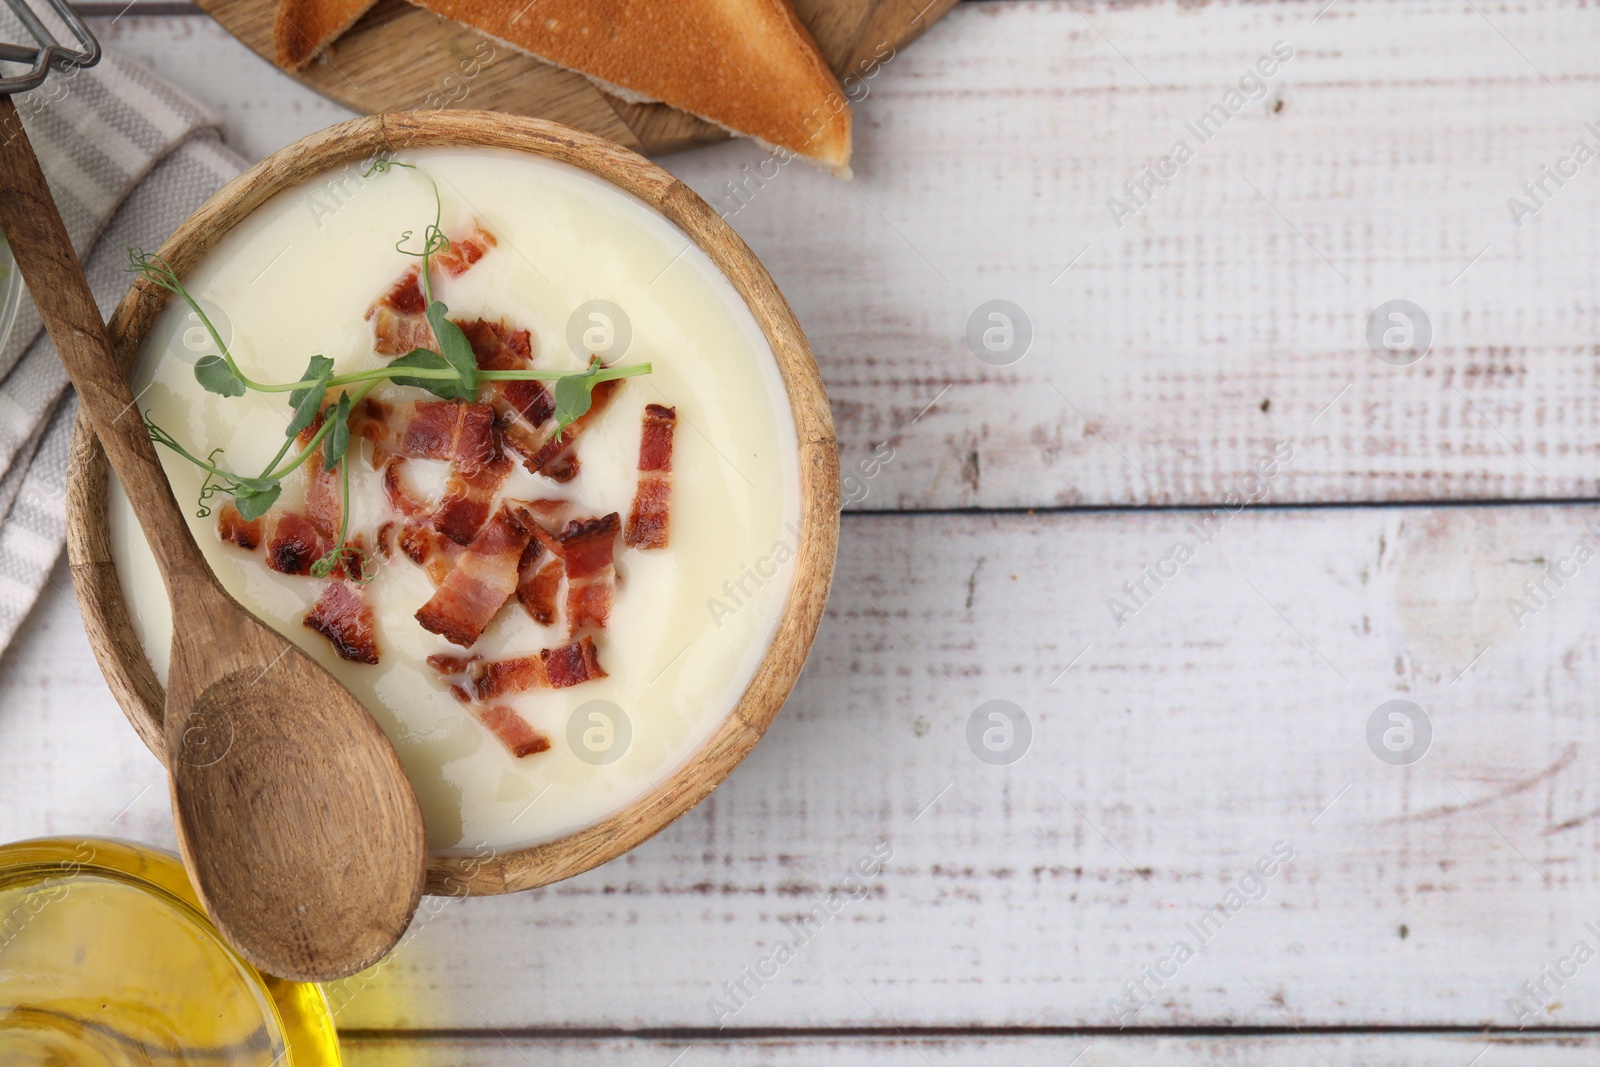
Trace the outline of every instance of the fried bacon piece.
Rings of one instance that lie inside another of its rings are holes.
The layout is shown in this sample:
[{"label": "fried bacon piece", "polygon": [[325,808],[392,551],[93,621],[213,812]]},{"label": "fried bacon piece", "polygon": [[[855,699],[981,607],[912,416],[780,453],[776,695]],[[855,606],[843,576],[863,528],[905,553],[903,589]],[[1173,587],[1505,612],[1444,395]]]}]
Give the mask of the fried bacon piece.
[{"label": "fried bacon piece", "polygon": [[[502,455],[495,436],[495,411],[489,404],[469,404],[458,401],[421,401],[395,407],[368,399],[359,410],[355,429],[383,454],[384,488],[392,509],[409,519],[430,516],[435,528],[459,544],[469,544],[488,519],[495,495],[512,469],[511,461]],[[409,491],[403,481],[403,464],[408,457],[449,461],[450,473],[445,491],[437,506],[430,506]]]},{"label": "fried bacon piece", "polygon": [[430,526],[423,523],[408,523],[402,528],[398,538],[399,548],[410,561],[424,569],[435,586],[441,585],[455,565],[456,560],[466,549],[438,533]]},{"label": "fried bacon piece", "polygon": [[518,575],[518,564],[531,532],[507,508],[502,506],[461,554],[432,597],[416,614],[417,621],[426,629],[462,647],[469,647],[475,643],[498,611],[515,592]]},{"label": "fried bacon piece", "polygon": [[391,455],[383,465],[383,484],[386,497],[391,509],[401,516],[408,518],[424,518],[431,514],[432,506],[414,495],[405,484],[403,474],[406,458],[402,456]]},{"label": "fried bacon piece", "polygon": [[327,583],[313,609],[304,619],[304,625],[324,635],[343,659],[373,665],[380,661],[373,612],[366,603],[360,587],[337,580]]},{"label": "fried bacon piece", "polygon": [[524,464],[531,472],[544,475],[558,482],[569,482],[578,472],[579,464],[575,449],[577,439],[597,419],[607,406],[621,383],[621,379],[612,379],[595,385],[591,392],[592,403],[590,410],[566,427],[564,432],[559,438],[551,431],[532,454],[525,457]]},{"label": "fried bacon piece", "polygon": [[[270,512],[258,520],[244,520],[231,500],[219,509],[218,536],[250,551],[266,543],[266,563],[270,569],[289,575],[309,575],[313,565],[332,548],[338,525],[337,509],[332,514],[333,533],[326,533],[322,528],[329,518],[325,511],[320,518],[294,512]],[[304,624],[324,635],[343,659],[375,665],[379,659],[375,621],[359,587],[348,582],[348,575],[360,573],[363,553],[359,538],[355,538],[310,612],[304,617]],[[384,536],[380,529],[380,548]],[[308,506],[312,497],[308,489]]]},{"label": "fried bacon piece", "polygon": [[411,265],[402,275],[387,293],[379,299],[376,306],[387,307],[403,315],[421,315],[425,313],[427,304],[421,281],[421,265]]},{"label": "fried bacon piece", "polygon": [[463,656],[439,654],[428,657],[428,664],[447,679],[457,698],[467,703],[485,703],[506,695],[534,690],[566,688],[607,675],[599,662],[597,649],[592,638],[585,636],[564,646],[542,650],[535,654],[499,660],[485,660],[475,655]]},{"label": "fried bacon piece", "polygon": [[[481,657],[474,654],[464,656],[450,653],[440,653],[427,656],[427,663],[446,678],[469,673],[473,665],[481,661]],[[453,686],[457,696],[464,700],[475,699],[467,689]]]},{"label": "fried bacon piece", "polygon": [[498,455],[493,461],[475,469],[465,469],[453,464],[444,493],[432,517],[432,523],[439,532],[459,544],[469,544],[487,521],[496,495],[513,468],[512,460]]},{"label": "fried bacon piece", "polygon": [[[271,513],[263,519],[268,529],[266,557],[267,567],[284,574],[302,576],[309,575],[314,564],[334,548],[335,538],[322,533],[313,521],[297,512]],[[359,535],[348,539],[338,564],[331,571],[330,577],[340,579],[361,575],[364,569],[365,550],[364,539]]]},{"label": "fried bacon piece", "polygon": [[[336,534],[324,534],[318,522],[300,512],[270,512],[257,520],[244,520],[231,502],[220,508],[218,519],[218,538],[250,551],[266,545],[266,563],[269,568],[283,574],[301,576],[309,575],[313,565],[333,548]],[[344,556],[332,573],[332,577],[345,577],[362,572],[362,558],[365,550],[362,536],[348,538]],[[380,542],[380,556],[384,548]]]},{"label": "fried bacon piece", "polygon": [[379,465],[387,461],[389,452],[406,457],[451,462],[463,469],[474,470],[495,460],[501,454],[494,435],[495,413],[489,404],[472,404],[456,400],[424,400],[395,405],[368,398],[352,413],[352,430],[375,444],[379,454]]},{"label": "fried bacon piece", "polygon": [[[614,512],[600,518],[572,519],[557,533],[551,533],[547,525],[553,516],[562,513],[557,501],[539,501],[517,504],[523,523],[531,530],[533,542],[560,562],[567,585],[567,616],[569,633],[575,635],[584,630],[605,628],[614,593],[616,575],[614,563],[615,540],[621,526],[620,515]],[[519,565],[519,599],[524,580],[538,581],[539,570],[529,576],[527,567],[533,562],[526,553]],[[534,605],[524,604],[536,621],[543,621],[542,604],[536,600]],[[546,577],[546,589],[553,595],[553,577]],[[543,514],[536,514],[534,509],[543,507]]]},{"label": "fried bacon piece", "polygon": [[510,708],[498,705],[474,709],[475,717],[500,740],[515,757],[520,758],[546,751],[552,747],[549,738],[536,730]]},{"label": "fried bacon piece", "polygon": [[553,688],[567,688],[585,681],[606,676],[606,672],[601,668],[593,640],[586,636],[559,648],[542,650],[539,655],[550,684]]},{"label": "fried bacon piece", "polygon": [[671,458],[676,417],[675,409],[652,403],[646,406],[643,419],[638,467],[639,474],[636,492],[624,536],[625,544],[645,549],[665,548],[668,542],[669,509],[671,490]]},{"label": "fried bacon piece", "polygon": [[457,277],[464,273],[491,249],[497,246],[497,241],[493,234],[483,228],[480,222],[474,220],[470,231],[463,236],[451,239],[448,248],[432,256],[432,262],[451,277]]},{"label": "fried bacon piece", "polygon": [[488,701],[510,693],[553,688],[543,658],[545,652],[536,655],[489,661],[478,661],[469,675],[473,680],[473,692],[478,701]]},{"label": "fried bacon piece", "polygon": [[[265,543],[267,564],[272,570],[291,575],[308,575],[314,563],[332,549],[337,538],[342,511],[339,477],[337,473],[324,470],[323,451],[320,443],[301,467],[306,473],[305,513],[274,510],[255,520],[244,520],[231,500],[219,509],[218,532],[221,539],[251,550]],[[323,424],[324,414],[319,414],[296,438],[303,447]],[[359,549],[352,538],[350,552],[359,555]],[[342,562],[335,575],[342,576],[346,568]],[[356,571],[355,559],[350,559],[349,570]]]},{"label": "fried bacon piece", "polygon": [[[543,383],[530,380],[485,383],[480,389],[479,399],[488,401],[494,406],[506,444],[521,455],[532,456],[544,440],[539,429],[554,415],[555,405],[552,395]],[[525,330],[513,330],[503,323],[480,319],[459,323],[471,346],[480,370],[514,370],[529,367],[532,361],[530,332]]]},{"label": "fried bacon piece", "polygon": [[[305,499],[306,516],[321,535],[331,544],[337,540],[342,515],[341,486],[338,472],[325,469],[323,444],[319,443],[301,466],[306,478]],[[328,413],[328,408],[324,407],[308,426],[302,429],[297,436],[297,442],[303,449],[320,430]]]},{"label": "fried bacon piece", "polygon": [[483,663],[477,656],[432,655],[427,662],[445,678],[452,694],[472,711],[473,716],[501,741],[514,757],[519,758],[549,750],[551,746],[548,737],[537,731],[510,708],[502,705],[486,705],[477,698],[474,676]]},{"label": "fried bacon piece", "polygon": [[393,521],[389,521],[381,524],[375,532],[375,552],[381,560],[386,561],[392,558],[397,546],[399,524]]},{"label": "fried bacon piece", "polygon": [[218,511],[218,535],[221,540],[232,543],[245,550],[253,550],[261,545],[263,538],[263,519],[245,520],[231,500],[222,505]]},{"label": "fried bacon piece", "polygon": [[436,349],[437,345],[430,325],[425,318],[426,300],[421,283],[421,266],[410,266],[397,282],[368,309],[365,319],[373,324],[375,350],[381,355],[399,356],[418,348]]},{"label": "fried bacon piece", "polygon": [[501,454],[494,436],[494,414],[492,406],[459,401],[416,401],[411,406],[411,416],[396,441],[395,449],[408,457],[446,460],[463,470],[473,471],[494,461]]},{"label": "fried bacon piece", "polygon": [[642,472],[663,472],[670,471],[676,415],[675,409],[650,402],[645,408],[641,435],[640,456],[637,469]]},{"label": "fried bacon piece", "polygon": [[[438,349],[431,326],[426,320],[427,300],[422,281],[421,264],[414,264],[407,269],[391,288],[372,305],[364,317],[373,323],[375,350],[380,354],[394,356],[405,354],[416,348]],[[431,256],[431,262],[450,277],[459,277],[498,244],[496,238],[475,219],[470,231],[450,241],[449,247]]]},{"label": "fried bacon piece", "polygon": [[481,370],[509,370],[523,368],[531,359],[531,333],[527,330],[515,330],[505,324],[504,320],[494,321],[481,319],[456,321],[468,340]]},{"label": "fried bacon piece", "polygon": [[621,525],[619,514],[614,512],[600,518],[571,521],[557,537],[567,582],[567,617],[569,633],[574,635],[585,629],[603,629],[607,623],[615,584],[614,551],[616,537]]},{"label": "fried bacon piece", "polygon": [[263,520],[269,528],[266,543],[267,564],[272,570],[291,575],[308,575],[313,564],[334,547],[332,539],[323,535],[314,522],[305,516],[294,512],[268,513]]},{"label": "fried bacon piece", "polygon": [[453,694],[518,758],[548,750],[551,742],[508,707],[487,703],[503,695],[535,689],[564,688],[604,676],[592,638],[585,637],[560,648],[542,650],[535,655],[488,662],[475,655],[436,654],[428,657],[428,663],[445,679]]},{"label": "fried bacon piece", "polygon": [[558,606],[559,587],[564,573],[563,561],[553,556],[547,557],[543,546],[538,539],[531,539],[519,562],[519,574],[516,595],[529,616],[541,625],[548,626],[555,622]]}]

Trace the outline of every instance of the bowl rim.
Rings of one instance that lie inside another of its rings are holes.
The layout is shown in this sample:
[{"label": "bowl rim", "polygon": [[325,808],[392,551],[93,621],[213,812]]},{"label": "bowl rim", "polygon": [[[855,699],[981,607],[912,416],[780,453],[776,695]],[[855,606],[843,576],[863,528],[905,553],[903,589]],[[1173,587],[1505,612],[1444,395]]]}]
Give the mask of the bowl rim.
[{"label": "bowl rim", "polygon": [[[639,845],[703,800],[755,746],[784,703],[809,653],[831,585],[841,509],[838,456],[829,405],[817,366],[794,314],[766,269],[722,217],[687,186],[654,163],[605,139],[554,122],[483,111],[381,113],[351,120],[309,135],[269,156],[221,189],[182,224],[159,250],[181,277],[188,274],[221,237],[270,198],[335,167],[418,148],[477,147],[512,149],[574,165],[641,199],[666,217],[711,259],[752,313],[775,357],[795,423],[800,481],[800,523],[795,579],[774,636],[742,697],[697,751],[678,770],[626,808],[594,826],[542,844],[469,855],[430,851],[426,892],[437,895],[486,895],[534,888],[580,874]],[[81,413],[73,435],[67,492],[69,557],[78,600],[92,649],[117,702],[147,747],[164,761],[162,721],[165,695],[134,633],[113,560],[107,518],[108,462]],[[149,331],[169,296],[141,277],[120,302],[108,325],[120,367],[130,374]]]}]

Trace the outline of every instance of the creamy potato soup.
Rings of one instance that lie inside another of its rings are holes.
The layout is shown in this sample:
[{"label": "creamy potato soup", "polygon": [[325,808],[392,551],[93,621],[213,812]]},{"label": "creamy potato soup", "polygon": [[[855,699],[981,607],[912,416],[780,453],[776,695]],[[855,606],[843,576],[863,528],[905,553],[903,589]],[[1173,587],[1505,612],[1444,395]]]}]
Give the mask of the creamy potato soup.
[{"label": "creamy potato soup", "polygon": [[[246,606],[317,658],[370,709],[397,748],[420,799],[434,850],[519,846],[557,838],[604,820],[673,774],[728,715],[756,671],[788,598],[798,538],[799,484],[793,420],[771,350],[742,300],[700,249],[645,203],[578,169],[534,157],[485,149],[407,151],[386,172],[355,166],[320,176],[268,203],[221,240],[183,284],[252,386],[234,397],[204,388],[196,375],[232,378],[202,317],[176,296],[149,337],[133,382],[179,502],[221,583]],[[110,532],[137,635],[164,680],[174,619],[152,557],[119,487],[113,486]],[[486,379],[453,400],[385,377],[340,381],[405,360],[448,376],[465,343]],[[312,400],[253,386],[330,380]],[[259,484],[231,479],[276,474],[276,499]],[[448,309],[443,328],[429,314],[429,298]],[[440,241],[421,259],[437,213]],[[593,371],[593,381],[547,377]],[[305,428],[290,424],[299,399]],[[521,371],[546,372],[536,386]]]}]

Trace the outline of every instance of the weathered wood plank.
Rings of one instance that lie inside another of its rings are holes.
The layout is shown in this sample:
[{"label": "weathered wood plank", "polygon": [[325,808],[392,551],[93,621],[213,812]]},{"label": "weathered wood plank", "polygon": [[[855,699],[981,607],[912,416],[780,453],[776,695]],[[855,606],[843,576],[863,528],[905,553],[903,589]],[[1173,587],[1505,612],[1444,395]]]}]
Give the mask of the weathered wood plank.
[{"label": "weathered wood plank", "polygon": [[[724,210],[773,271],[805,323],[824,370],[848,464],[889,438],[898,456],[856,507],[877,508],[1183,503],[1221,500],[1275,439],[1300,439],[1302,453],[1273,494],[1293,502],[1592,497],[1597,455],[1597,251],[1589,236],[1600,226],[1600,182],[1584,167],[1519,231],[1506,203],[1581,138],[1597,150],[1588,9],[1556,0],[1510,5],[1366,0],[1310,1],[1192,5],[1039,2],[965,5],[870,79],[859,113],[854,189],[794,165],[763,182],[760,149],[737,143],[669,158],[668,165]],[[1369,313],[1396,297],[1422,305],[1433,323],[1433,351],[1411,368],[1379,363],[1364,340]],[[1036,332],[1030,352],[1011,368],[986,367],[963,339],[970,312],[995,297],[1024,307]],[[1267,86],[1204,145],[1188,128],[1278,41],[1295,49]],[[1185,137],[1196,155],[1118,228],[1106,202]]]},{"label": "weathered wood plank", "polygon": [[[1132,1018],[1132,1025],[1516,1025],[1507,1000],[1544,981],[1542,1022],[1600,1024],[1600,986],[1586,965],[1559,990],[1540,972],[1595,936],[1595,795],[1596,587],[1585,566],[1518,630],[1506,600],[1573,545],[1600,509],[1521,507],[1248,512],[1233,520],[1119,629],[1105,603],[1182,538],[1192,512],[849,519],[832,610],[807,676],[772,735],[709,804],[620,862],[537,895],[447,904],[372,984],[342,998],[341,1024],[362,1027],[713,1026],[711,999],[745,977],[881,838],[896,856],[729,1020],[732,1026],[1116,1025],[1111,1005],[1280,838],[1296,857]],[[888,437],[895,448],[857,508],[1209,501],[1235,490],[1281,439],[1296,446],[1269,493],[1288,502],[1586,495],[1591,457],[1596,189],[1584,169],[1518,232],[1504,201],[1585,133],[1589,13],[1548,0],[1515,7],[1341,0],[1313,23],[1320,2],[1187,8],[1026,3],[966,6],[883,69],[862,107],[856,191],[788,167],[732,219],[774,270],[806,323],[828,376],[850,464]],[[0,840],[47,832],[113,833],[171,843],[159,771],[110,704],[69,603],[53,594],[0,665]],[[254,157],[345,115],[248,57],[207,19],[126,16],[107,36],[222,109],[237,147]],[[1264,105],[1241,114],[1118,232],[1103,202],[1280,37],[1298,48]],[[1000,295],[1035,310],[1036,347],[1010,370],[978,364],[961,338],[971,304]],[[1377,363],[1361,339],[1370,306],[1401,295],[1430,309],[1437,347],[1409,369]],[[1428,757],[1406,768],[1383,765],[1366,748],[1368,716],[1394,696],[1426,706],[1436,733]],[[990,699],[1014,700],[1033,718],[1033,751],[1014,767],[985,766],[966,748],[967,717]],[[732,144],[667,160],[708,196],[761,154]],[[1475,1049],[1333,1049],[1353,1037],[1316,1036],[1334,1062],[1469,1062]],[[765,1061],[855,1058],[851,1052],[771,1044]],[[1517,1048],[1521,1058],[1593,1053],[1587,1037]],[[1216,1043],[1238,1062],[1281,1061],[1288,1047]],[[980,1057],[1027,1062],[1032,1048],[1009,1046]],[[859,1056],[903,1056],[907,1046],[878,1042]],[[1038,1054],[1067,1063],[1076,1045]]]},{"label": "weathered wood plank", "polygon": [[[1578,138],[1588,138],[1586,11],[1552,0],[1503,11],[1447,3],[1344,0],[1313,22],[1321,0],[1268,4],[1217,3],[1200,8],[1019,3],[969,5],[863,82],[855,189],[795,164],[762,181],[762,150],[742,142],[665,157],[667,164],[726,211],[740,206],[724,183],[744,180],[748,202],[730,218],[773,270],[807,326],[830,386],[847,466],[861,463],[887,438],[896,455],[852,506],[871,509],[1221,501],[1258,457],[1282,437],[1299,442],[1299,456],[1273,488],[1274,499],[1293,502],[1590,497],[1597,456],[1596,251],[1586,236],[1600,224],[1600,187],[1582,170],[1518,231],[1505,202]],[[107,30],[109,44],[135,54],[220,107],[237,147],[255,157],[346,113],[275,73],[206,19],[127,16]],[[979,302],[1002,296],[1027,309],[1037,332],[1028,356],[1009,369],[979,363],[963,339],[968,315]],[[1397,296],[1428,309],[1434,350],[1410,368],[1379,363],[1364,341],[1369,312]],[[1205,146],[1185,129],[1279,39],[1296,48],[1262,101],[1251,103]],[[1105,202],[1186,134],[1198,156],[1118,230]],[[1426,57],[1413,54],[1421,38],[1438,44]]]},{"label": "weathered wood plank", "polygon": [[345,1060],[353,1067],[506,1067],[608,1064],[617,1067],[699,1067],[706,1064],[817,1065],[860,1064],[872,1067],[950,1067],[999,1064],[1018,1067],[1105,1067],[1133,1063],[1182,1063],[1202,1067],[1237,1067],[1248,1064],[1322,1064],[1321,1057],[1345,1067],[1463,1067],[1481,1053],[1484,1067],[1512,1062],[1535,1067],[1576,1067],[1591,1064],[1600,1042],[1590,1033],[1556,1039],[1499,1035],[1492,1037],[1395,1034],[1289,1036],[1204,1037],[1079,1036],[1061,1037],[815,1037],[725,1040],[565,1039],[485,1038],[448,1040],[370,1039],[345,1040]]},{"label": "weathered wood plank", "polygon": [[[800,688],[766,740],[709,802],[632,854],[576,880],[517,897],[442,902],[374,981],[336,990],[342,1024],[361,1028],[739,1026],[1116,1026],[1128,989],[1203,923],[1208,944],[1148,995],[1130,1025],[1516,1025],[1506,1001],[1583,939],[1595,947],[1596,839],[1594,694],[1600,686],[1594,567],[1581,567],[1519,631],[1505,604],[1542,565],[1565,557],[1600,507],[1247,510],[1225,523],[1119,630],[1105,603],[1187,537],[1190,512],[848,518],[830,613]],[[103,693],[69,607],[54,596],[0,670],[0,839],[57,831],[115,832],[171,841],[159,776]],[[1393,698],[1415,700],[1433,721],[1431,751],[1415,766],[1386,766],[1367,748],[1368,717]],[[969,718],[991,700],[1011,700],[1031,717],[1032,749],[1013,766],[988,766],[968,747]],[[1536,1020],[1583,1026],[1600,1021],[1600,983],[1583,969]],[[1264,897],[1223,920],[1204,918],[1234,887]],[[1250,870],[1281,841],[1295,853],[1258,886]],[[874,878],[846,878],[883,841],[894,853]],[[858,883],[864,895],[828,917],[829,894]],[[779,941],[799,945],[788,964],[767,964]],[[758,988],[744,968],[776,969]]]}]

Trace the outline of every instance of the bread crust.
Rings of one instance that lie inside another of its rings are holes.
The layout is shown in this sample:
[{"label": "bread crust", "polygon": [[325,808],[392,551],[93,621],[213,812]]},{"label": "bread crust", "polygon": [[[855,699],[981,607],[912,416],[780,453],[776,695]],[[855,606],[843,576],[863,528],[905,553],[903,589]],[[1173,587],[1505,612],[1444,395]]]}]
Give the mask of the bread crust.
[{"label": "bread crust", "polygon": [[[847,172],[851,153],[851,115],[847,98],[810,35],[784,0],[531,0],[413,0],[436,14],[471,26],[518,49],[644,99],[662,102],[728,129],[821,162],[837,172]],[[284,0],[290,2],[334,5],[338,0]]]},{"label": "bread crust", "polygon": [[375,4],[377,0],[280,0],[274,24],[274,40],[275,60],[278,66],[291,72],[303,69],[325,47],[345,32]]}]

